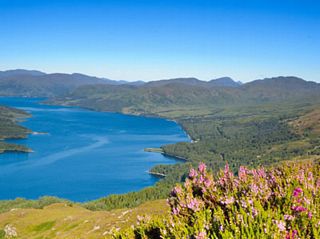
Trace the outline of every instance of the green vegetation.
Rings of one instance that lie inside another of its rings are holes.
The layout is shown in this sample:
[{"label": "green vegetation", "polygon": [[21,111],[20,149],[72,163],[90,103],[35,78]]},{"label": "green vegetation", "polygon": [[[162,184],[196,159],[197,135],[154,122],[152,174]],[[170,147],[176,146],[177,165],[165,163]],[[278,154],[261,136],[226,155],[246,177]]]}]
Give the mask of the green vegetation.
[{"label": "green vegetation", "polygon": [[35,97],[54,97],[54,96],[67,94],[67,93],[81,85],[98,84],[119,84],[119,82],[75,73],[73,74],[65,74],[61,73],[47,74],[43,72],[38,71],[20,70],[10,70],[6,71],[0,71],[0,96],[12,96]]},{"label": "green vegetation", "polygon": [[[198,195],[190,186],[184,186],[182,195],[187,197],[192,191],[192,197],[200,201],[205,207],[195,213],[190,214],[188,210],[182,215],[160,215],[167,210],[163,201],[144,203],[151,200],[167,198],[174,184],[192,179],[188,175],[189,169],[196,166],[203,161],[214,175],[227,163],[237,176],[242,173],[237,169],[242,165],[252,168],[277,164],[287,160],[298,161],[305,158],[317,158],[320,154],[320,132],[319,128],[320,110],[320,85],[292,77],[279,77],[231,87],[218,87],[192,79],[168,81],[160,81],[137,86],[128,85],[116,86],[107,85],[91,86],[82,86],[63,98],[56,98],[52,103],[80,106],[96,110],[121,112],[126,114],[149,115],[172,119],[179,123],[190,135],[192,142],[183,142],[172,145],[165,145],[155,151],[171,156],[183,159],[185,163],[173,165],[158,165],[149,171],[156,175],[166,175],[155,186],[146,188],[140,191],[121,195],[113,195],[83,204],[76,204],[61,199],[46,197],[35,200],[18,199],[0,202],[0,239],[7,224],[11,223],[27,238],[41,237],[56,238],[67,236],[75,237],[86,234],[90,238],[103,238],[111,235],[113,226],[120,228],[126,228],[135,223],[137,214],[133,212],[157,214],[157,218],[143,220],[138,227],[118,237],[123,238],[134,233],[137,238],[157,238],[165,231],[182,239],[185,233],[197,236],[202,235],[201,229],[206,228],[205,235],[213,235],[217,238],[227,238],[239,231],[248,239],[253,233],[268,238],[261,227],[265,223],[269,233],[280,233],[276,224],[266,218],[271,215],[278,223],[284,221],[284,211],[289,209],[294,189],[298,184],[308,198],[310,191],[294,177],[291,185],[283,183],[291,175],[296,175],[298,168],[310,172],[310,161],[276,167],[282,174],[278,178],[282,189],[290,192],[274,200],[281,208],[276,208],[254,197],[254,207],[260,210],[259,218],[251,218],[239,204],[231,207],[216,204],[215,210],[205,200],[204,194]],[[25,137],[28,130],[16,125],[16,118],[25,117],[24,113],[1,107],[0,116],[4,119],[0,121],[0,134],[4,138]],[[300,237],[314,235],[319,231],[312,222],[308,224],[305,214],[296,214],[297,221],[291,222],[285,221],[286,233],[297,233],[289,230],[289,226],[294,227]],[[237,187],[233,190],[219,187],[217,196],[233,197],[239,201],[243,198]],[[240,224],[229,216],[239,213],[248,225],[249,230],[242,228]],[[183,207],[177,196],[173,195],[170,200],[172,208]],[[315,200],[308,210],[315,210],[319,215],[319,202]],[[312,172],[314,177],[319,177],[319,164],[317,163]],[[178,226],[173,229],[168,223],[172,219]],[[96,210],[110,210],[107,212],[93,212],[85,209]],[[222,225],[224,229],[223,234],[216,230]],[[68,221],[66,214],[77,219]],[[216,222],[206,227],[207,220]],[[28,215],[19,219],[20,212]],[[89,224],[85,223],[83,218],[89,218]],[[307,227],[308,231],[302,231],[300,227]],[[248,182],[241,185],[246,189]],[[135,208],[119,210],[119,208]],[[217,214],[221,216],[217,222]],[[13,146],[5,145],[7,149]],[[159,211],[153,212],[159,206]],[[107,220],[106,224],[99,223]],[[145,149],[151,151],[156,149]]]},{"label": "green vegetation", "polygon": [[164,238],[194,238],[198,239],[215,238],[219,239],[240,238],[285,238],[289,239],[300,238],[320,238],[320,161],[303,161],[286,163],[267,169],[263,168],[251,169],[240,167],[237,177],[231,172],[228,166],[215,177],[206,170],[206,165],[201,162],[197,170],[191,169],[188,177],[183,185],[177,185],[172,191],[168,201],[171,208],[171,215],[153,218],[149,217],[140,219],[140,223],[133,229],[120,233],[115,237],[120,239],[131,238],[157,239]]},{"label": "green vegetation", "polygon": [[140,86],[82,86],[66,97],[55,99],[55,103],[80,106],[96,110],[121,112],[131,114],[153,115],[172,119],[178,122],[188,133],[193,141],[189,143],[180,143],[172,145],[165,145],[161,147],[164,154],[186,160],[186,164],[168,165],[159,165],[150,170],[151,173],[167,176],[153,187],[124,195],[114,195],[84,204],[91,209],[98,210],[137,206],[141,203],[150,199],[165,198],[174,184],[185,179],[189,169],[197,165],[202,160],[212,171],[216,172],[228,162],[232,170],[236,171],[240,165],[255,167],[262,165],[268,165],[305,155],[319,155],[320,132],[316,130],[311,131],[310,127],[292,126],[296,120],[304,121],[308,118],[314,118],[316,114],[311,112],[319,110],[320,100],[320,85],[313,82],[307,82],[295,77],[280,77],[251,82],[237,87],[212,87],[208,84],[191,79],[153,82]]},{"label": "green vegetation", "polygon": [[49,221],[45,222],[35,226],[33,229],[33,231],[37,232],[37,233],[49,230],[55,225],[55,221]]},{"label": "green vegetation", "polygon": [[66,200],[54,197],[49,196],[45,196],[35,200],[29,200],[22,198],[18,198],[14,200],[0,200],[0,213],[6,212],[11,210],[13,208],[33,208],[40,209],[52,204],[57,203],[63,203],[72,204],[71,202]]},{"label": "green vegetation", "polygon": [[130,209],[125,208],[108,211],[104,211],[94,212],[86,209],[77,204],[63,203],[55,203],[39,209],[14,208],[7,212],[0,214],[0,238],[6,238],[8,228],[14,231],[19,239],[42,238],[48,238],[52,239],[57,238],[80,238],[105,239],[112,238],[112,233],[120,229],[127,229],[136,223],[137,217],[142,216],[146,214],[150,216],[169,214],[169,208],[164,199],[156,201],[151,201],[143,204],[138,207]]},{"label": "green vegetation", "polygon": [[[0,140],[9,139],[14,139],[25,138],[30,131],[24,127],[21,126],[17,124],[17,120],[28,117],[30,115],[20,110],[0,106]],[[12,144],[1,141],[0,142],[0,153],[3,153],[5,151],[31,152],[31,150],[26,147],[20,145]]]}]

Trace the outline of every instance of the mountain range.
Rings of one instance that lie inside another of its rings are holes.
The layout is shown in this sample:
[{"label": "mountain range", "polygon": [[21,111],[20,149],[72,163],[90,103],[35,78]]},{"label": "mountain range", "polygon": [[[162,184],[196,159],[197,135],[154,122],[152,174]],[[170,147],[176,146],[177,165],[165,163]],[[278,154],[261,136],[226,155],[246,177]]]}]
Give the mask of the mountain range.
[{"label": "mountain range", "polygon": [[79,74],[80,73],[66,74],[60,73],[48,74],[39,71],[19,70],[0,71],[0,96],[47,97],[53,99],[56,103],[81,106],[100,110],[143,114],[161,110],[166,110],[170,108],[199,107],[213,107],[217,106],[272,102],[291,100],[298,101],[303,98],[312,101],[320,98],[320,84],[315,82],[307,81],[297,77],[291,76],[285,77],[283,76],[258,80],[243,84],[228,77],[219,78],[208,81],[202,81],[196,78],[180,78],[161,80],[148,82],[138,81],[134,82],[118,81]]},{"label": "mountain range", "polygon": [[77,73],[70,74],[58,73],[48,74],[40,71],[32,70],[17,69],[17,70],[0,71],[0,95],[7,96],[21,96],[30,97],[34,96],[39,97],[49,97],[65,95],[76,89],[77,87],[87,85],[120,85],[141,86],[146,85],[154,87],[174,83],[195,86],[218,87],[238,87],[242,83],[233,81],[230,77],[225,77],[209,81],[209,82],[199,80],[195,78],[181,78],[149,82],[137,81],[132,82],[111,80],[106,78],[100,78]]}]

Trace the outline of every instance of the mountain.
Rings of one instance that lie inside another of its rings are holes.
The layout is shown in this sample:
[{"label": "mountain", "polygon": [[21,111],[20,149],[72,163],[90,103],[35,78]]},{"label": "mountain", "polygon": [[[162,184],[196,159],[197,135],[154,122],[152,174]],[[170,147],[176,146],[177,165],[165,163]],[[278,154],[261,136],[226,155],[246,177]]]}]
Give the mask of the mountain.
[{"label": "mountain", "polygon": [[189,78],[179,78],[167,79],[163,80],[153,81],[146,83],[146,86],[151,87],[155,87],[162,86],[170,84],[182,84],[192,86],[205,86],[206,84],[206,82],[204,81],[202,81],[196,78],[191,77]]},{"label": "mountain", "polygon": [[248,83],[244,84],[240,87],[245,94],[246,94],[248,98],[253,98],[266,101],[273,100],[279,100],[296,99],[303,98],[320,97],[320,84],[315,82],[310,81],[306,81],[300,78],[292,76],[285,77],[281,76],[279,77],[267,78],[253,81]]},{"label": "mountain", "polygon": [[15,70],[10,70],[4,71],[0,71],[0,77],[9,77],[25,75],[38,76],[45,75],[46,73],[40,71],[32,70],[17,69]]},{"label": "mountain", "polygon": [[0,71],[0,96],[25,96],[30,97],[34,96],[39,97],[51,97],[66,94],[78,87],[83,85],[100,84],[116,85],[125,83],[102,78],[100,78],[77,73],[69,74],[56,73],[52,74],[48,74],[38,71],[18,70]]},{"label": "mountain", "polygon": [[[243,84],[237,87],[208,87],[209,83],[201,81],[195,78],[181,78],[170,80],[165,80],[150,82],[140,86],[120,85],[100,85],[82,86],[76,89],[65,98],[64,97],[56,99],[56,103],[75,105],[82,106],[98,110],[111,111],[139,114],[158,114],[161,112],[167,112],[174,111],[178,109],[209,109],[237,105],[248,105],[272,102],[275,103],[283,101],[298,101],[302,99],[310,101],[320,100],[320,84],[313,82],[308,82],[295,77],[278,77],[268,79],[260,80],[249,83]],[[225,79],[221,82],[231,82]]]},{"label": "mountain", "polygon": [[239,82],[234,81],[232,78],[228,77],[222,77],[220,78],[214,79],[208,82],[208,84],[212,87],[237,87],[241,85],[242,83],[238,81]]},{"label": "mountain", "polygon": [[154,81],[146,83],[146,85],[152,87],[165,85],[170,84],[182,84],[192,86],[212,87],[237,87],[241,85],[243,83],[239,82],[235,82],[232,78],[228,77],[224,77],[212,80],[208,82],[197,79],[197,78],[190,77],[188,78],[177,78],[164,80]]}]

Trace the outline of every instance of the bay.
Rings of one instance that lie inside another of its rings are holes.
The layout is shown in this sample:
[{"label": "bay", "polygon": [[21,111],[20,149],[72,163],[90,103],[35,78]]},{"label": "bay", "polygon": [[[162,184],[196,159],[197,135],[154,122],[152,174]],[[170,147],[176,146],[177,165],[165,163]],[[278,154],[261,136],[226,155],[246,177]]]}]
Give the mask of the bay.
[{"label": "bay", "polygon": [[34,153],[8,153],[0,154],[0,199],[13,199],[20,197],[35,199],[46,195],[55,196],[81,202],[95,199],[112,194],[116,194],[139,190],[145,187],[153,185],[159,179],[149,174],[148,170],[157,164],[169,164],[178,163],[178,161],[158,153],[144,152],[144,148],[160,147],[161,145],[175,143],[189,140],[187,135],[177,123],[159,118],[132,116],[115,113],[96,112],[74,107],[52,106],[41,104],[42,99],[28,98],[0,97],[0,104],[24,110],[32,114],[32,117],[25,120],[20,124],[37,133],[29,135],[27,139],[11,140],[6,141],[28,146]]}]

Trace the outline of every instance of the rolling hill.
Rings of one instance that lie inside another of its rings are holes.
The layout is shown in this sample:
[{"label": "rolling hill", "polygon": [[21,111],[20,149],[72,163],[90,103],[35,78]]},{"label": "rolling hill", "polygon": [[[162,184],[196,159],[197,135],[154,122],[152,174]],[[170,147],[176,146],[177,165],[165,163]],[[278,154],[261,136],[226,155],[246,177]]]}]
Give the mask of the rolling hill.
[{"label": "rolling hill", "polygon": [[251,82],[236,86],[216,86],[209,87],[216,81],[204,82],[194,78],[182,78],[150,82],[140,86],[117,85],[119,86],[100,85],[81,86],[70,93],[67,97],[57,98],[54,102],[70,105],[76,105],[98,110],[119,112],[137,114],[156,114],[160,115],[164,112],[181,110],[193,108],[201,108],[210,109],[224,107],[232,105],[252,105],[264,103],[292,101],[297,101],[301,100],[313,102],[320,99],[320,83],[308,82],[296,77],[276,77]]},{"label": "rolling hill", "polygon": [[115,81],[103,78],[99,78],[77,73],[69,74],[57,73],[51,74],[47,74],[39,71],[17,70],[11,70],[7,71],[0,71],[0,96],[13,96],[36,97],[51,97],[59,95],[64,95],[80,86],[86,85],[99,84],[117,85],[127,83],[120,81]]}]

